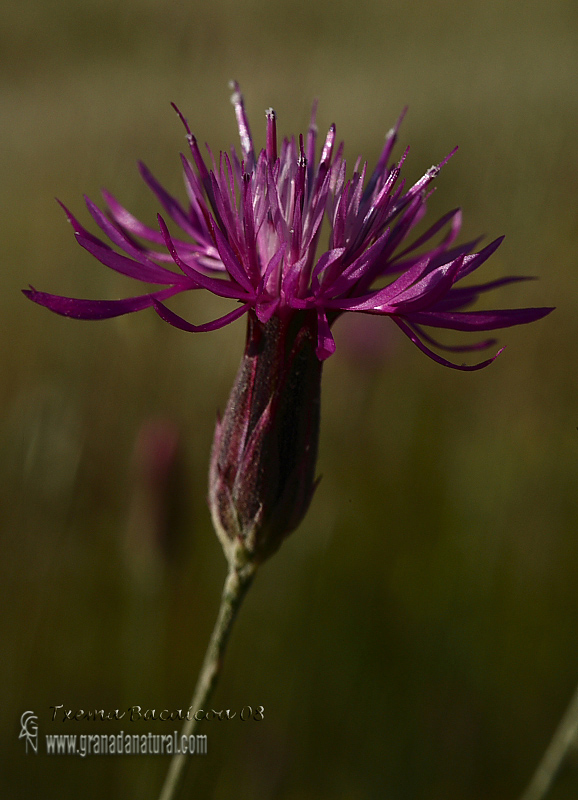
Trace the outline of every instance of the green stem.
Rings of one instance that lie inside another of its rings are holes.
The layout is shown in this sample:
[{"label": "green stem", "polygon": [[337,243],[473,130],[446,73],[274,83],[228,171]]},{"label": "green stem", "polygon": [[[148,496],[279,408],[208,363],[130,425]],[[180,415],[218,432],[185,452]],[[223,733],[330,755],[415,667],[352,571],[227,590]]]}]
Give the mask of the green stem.
[{"label": "green stem", "polygon": [[[180,734],[187,737],[193,734],[199,723],[194,717],[195,712],[203,708],[210,698],[218,680],[228,639],[237,613],[244,597],[253,579],[257,566],[250,563],[241,567],[232,565],[225,581],[219,611],[191,702],[191,718],[186,721]],[[187,765],[190,758],[186,753],[174,754],[158,800],[175,800],[184,779]]]},{"label": "green stem", "polygon": [[578,735],[578,688],[577,688],[565,713],[555,733],[538,766],[534,775],[521,800],[543,800],[550,788],[565,756]]}]

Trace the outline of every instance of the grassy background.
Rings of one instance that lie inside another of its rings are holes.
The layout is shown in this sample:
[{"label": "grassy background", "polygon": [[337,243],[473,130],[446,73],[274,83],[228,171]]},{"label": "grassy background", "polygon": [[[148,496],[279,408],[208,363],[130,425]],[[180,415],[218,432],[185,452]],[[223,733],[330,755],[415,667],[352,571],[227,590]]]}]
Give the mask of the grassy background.
[{"label": "grassy background", "polygon": [[[556,314],[528,328],[503,332],[508,348],[496,363],[482,373],[458,374],[428,361],[386,320],[371,328],[379,344],[366,359],[351,344],[356,333],[341,320],[336,327],[338,351],[325,368],[319,487],[309,516],[276,557],[261,570],[234,633],[214,707],[266,706],[265,722],[206,723],[210,754],[192,764],[193,796],[218,800],[360,798],[449,800],[516,797],[528,781],[578,681],[577,356],[578,10],[571,0],[396,2],[246,2],[156,3],[151,0],[41,0],[7,4],[0,19],[0,204],[3,245],[0,370],[1,522],[0,596],[1,780],[5,797],[155,798],[168,762],[162,756],[82,759],[26,755],[18,736],[22,711],[35,709],[43,733],[119,732],[118,723],[50,723],[50,708],[186,708],[215,613],[225,565],[204,505],[207,463],[216,409],[224,406],[242,349],[244,324],[196,338],[170,328],[150,312],[96,324],[64,320],[28,303],[18,291],[28,284],[57,293],[98,298],[129,295],[135,287],[80,251],[53,196],[58,196],[86,221],[81,196],[106,186],[131,210],[153,223],[156,207],[134,166],[140,157],[170,189],[181,194],[179,152],[186,143],[169,101],[180,105],[198,136],[218,151],[237,141],[226,81],[235,77],[243,87],[255,137],[263,144],[265,107],[275,106],[282,135],[306,130],[311,99],[318,96],[320,130],[335,121],[350,160],[361,154],[374,164],[386,132],[404,105],[410,105],[399,145],[412,144],[406,175],[414,179],[458,143],[461,149],[440,175],[430,218],[460,204],[465,213],[464,237],[507,235],[504,245],[484,268],[485,277],[531,273],[542,280],[504,288],[495,305],[557,305]],[[167,447],[178,445],[170,487],[171,533],[162,540],[146,521],[155,483],[146,467],[151,424]],[[224,306],[202,294],[184,299],[189,319],[208,319]],[[550,798],[574,798],[578,791],[578,767],[569,760]],[[149,723],[143,731],[168,732],[173,724]]]}]

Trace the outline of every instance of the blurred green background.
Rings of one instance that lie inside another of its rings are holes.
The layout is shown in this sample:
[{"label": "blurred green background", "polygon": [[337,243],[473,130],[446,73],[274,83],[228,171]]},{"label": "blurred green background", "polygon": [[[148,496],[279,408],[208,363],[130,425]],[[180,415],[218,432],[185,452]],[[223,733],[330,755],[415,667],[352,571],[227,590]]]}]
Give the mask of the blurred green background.
[{"label": "blurred green background", "polygon": [[[529,327],[502,332],[508,349],[487,371],[459,374],[426,360],[386,319],[370,328],[377,344],[363,358],[344,319],[336,325],[338,351],[325,368],[319,486],[309,516],[257,578],[234,632],[214,707],[265,706],[265,722],[206,723],[209,754],[192,763],[190,797],[245,800],[516,798],[527,783],[578,681],[578,559],[577,224],[578,8],[574,0],[395,2],[157,2],[150,0],[40,0],[4,4],[0,22],[2,292],[0,369],[1,525],[0,781],[4,797],[156,798],[169,760],[165,757],[80,758],[25,755],[19,716],[29,708],[39,716],[40,733],[119,733],[119,723],[51,723],[49,705],[86,709],[187,707],[216,610],[226,567],[205,506],[206,472],[216,410],[224,407],[244,343],[244,322],[198,337],[172,329],[150,312],[100,323],[67,321],[31,304],[19,293],[29,282],[45,291],[92,298],[129,296],[135,285],[101,266],[77,246],[54,195],[88,223],[81,194],[97,199],[103,185],[131,210],[154,225],[157,205],[135,169],[140,157],[169,189],[184,197],[178,154],[187,144],[169,101],[179,104],[197,135],[216,151],[238,141],[227,81],[241,82],[256,141],[264,144],[264,109],[275,106],[281,135],[306,131],[311,100],[318,96],[320,131],[335,121],[350,161],[360,154],[375,164],[386,132],[408,103],[397,153],[412,145],[405,176],[415,179],[459,143],[460,149],[439,177],[429,220],[460,204],[465,216],[463,238],[507,236],[481,277],[532,274],[541,280],[505,287],[487,306],[557,305],[555,314]],[[175,304],[192,320],[206,320],[231,307],[201,293]],[[550,796],[554,800],[578,796],[578,764],[570,758]],[[172,732],[173,724],[149,723],[142,731]]]}]

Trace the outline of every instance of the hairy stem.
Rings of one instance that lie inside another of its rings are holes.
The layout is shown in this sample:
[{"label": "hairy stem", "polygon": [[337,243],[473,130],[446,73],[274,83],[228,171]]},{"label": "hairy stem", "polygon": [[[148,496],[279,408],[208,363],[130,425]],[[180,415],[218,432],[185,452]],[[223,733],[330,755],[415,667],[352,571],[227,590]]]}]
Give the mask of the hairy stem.
[{"label": "hairy stem", "polygon": [[[180,735],[187,737],[193,734],[199,723],[195,718],[195,712],[203,708],[210,698],[218,680],[228,639],[237,613],[244,597],[253,579],[256,569],[254,564],[249,563],[241,567],[232,565],[225,581],[219,611],[191,702],[191,718],[186,720]],[[190,756],[184,753],[174,754],[158,800],[175,800],[183,781]]]}]

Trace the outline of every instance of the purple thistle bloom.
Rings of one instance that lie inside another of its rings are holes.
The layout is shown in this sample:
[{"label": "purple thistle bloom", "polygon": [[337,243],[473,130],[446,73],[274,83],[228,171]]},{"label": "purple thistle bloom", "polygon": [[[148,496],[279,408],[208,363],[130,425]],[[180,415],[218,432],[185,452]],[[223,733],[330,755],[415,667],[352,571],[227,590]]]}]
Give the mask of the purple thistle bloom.
[{"label": "purple thistle bloom", "polygon": [[[278,151],[275,111],[267,110],[266,148],[256,154],[242,97],[236,82],[232,97],[241,139],[241,152],[221,153],[217,165],[209,149],[212,169],[208,168],[186,121],[182,116],[193,162],[182,155],[185,183],[189,201],[187,210],[161,186],[142,163],[140,172],[168,215],[183,232],[177,239],[159,214],[159,231],[139,221],[108,192],[102,192],[108,208],[105,214],[88,197],[85,202],[92,217],[118,251],[86,230],[65,207],[79,243],[107,267],[143,282],[166,288],[118,301],[65,298],[31,289],[24,292],[31,300],[62,315],[80,319],[106,319],[152,306],[164,320],[188,332],[215,330],[250,312],[264,325],[275,316],[285,325],[300,310],[316,315],[316,355],[321,362],[336,350],[330,327],[344,311],[389,316],[420,350],[442,365],[469,371],[488,366],[499,353],[475,365],[453,364],[430,348],[459,352],[479,350],[495,344],[494,338],[456,347],[444,347],[423,330],[423,326],[468,331],[486,331],[531,322],[548,314],[552,308],[464,311],[484,292],[524,278],[507,277],[484,284],[455,288],[458,283],[483,264],[501,243],[501,237],[474,254],[475,241],[454,246],[461,224],[460,209],[450,211],[408,245],[408,235],[425,214],[429,186],[454,151],[407,190],[399,175],[408,151],[393,166],[389,162],[403,115],[389,134],[374,172],[366,181],[366,166],[357,161],[352,176],[347,180],[343,144],[336,146],[335,125],[330,127],[317,162],[316,158],[317,132],[314,107],[307,137],[285,139]],[[177,293],[203,288],[239,303],[227,314],[206,324],[194,325],[171,311],[163,302]],[[330,223],[328,248],[317,258],[317,248],[324,219]],[[433,245],[434,236],[445,229],[442,240]]]},{"label": "purple thistle bloom", "polygon": [[[121,300],[88,300],[60,297],[31,289],[24,292],[33,301],[63,315],[81,319],[103,319],[151,307],[170,324],[189,332],[215,330],[248,313],[247,340],[244,354],[223,418],[218,420],[212,450],[209,480],[209,503],[214,524],[230,564],[240,568],[248,562],[256,564],[271,556],[305,515],[315,489],[322,363],[336,350],[330,326],[347,310],[390,317],[418,348],[440,364],[466,371],[488,366],[498,355],[471,366],[454,364],[432,350],[471,351],[494,345],[495,339],[445,348],[423,330],[424,326],[469,331],[486,331],[534,321],[548,314],[552,308],[465,311],[483,292],[524,278],[513,277],[456,289],[455,285],[483,264],[500,244],[500,238],[473,254],[476,241],[454,246],[462,222],[459,209],[450,211],[408,245],[407,237],[426,212],[429,186],[453,152],[407,190],[399,175],[408,150],[397,164],[389,165],[402,116],[388,136],[374,173],[366,180],[366,166],[357,161],[348,180],[342,144],[336,147],[336,131],[332,124],[316,162],[317,138],[314,107],[307,137],[285,139],[278,151],[275,112],[267,110],[266,148],[256,155],[240,89],[235,83],[232,97],[241,139],[241,153],[220,154],[218,165],[209,149],[210,170],[183,115],[192,161],[182,155],[188,208],[166,192],[142,163],[141,174],[181,234],[173,236],[159,214],[159,231],[139,222],[108,191],[103,193],[108,208],[105,214],[87,197],[88,212],[116,249],[87,231],[68,210],[64,209],[80,244],[107,267],[146,283],[165,287],[152,292]],[[196,326],[171,311],[163,302],[179,292],[203,288],[239,304],[223,317]],[[329,223],[329,246],[318,258],[317,249],[324,219]]]}]

